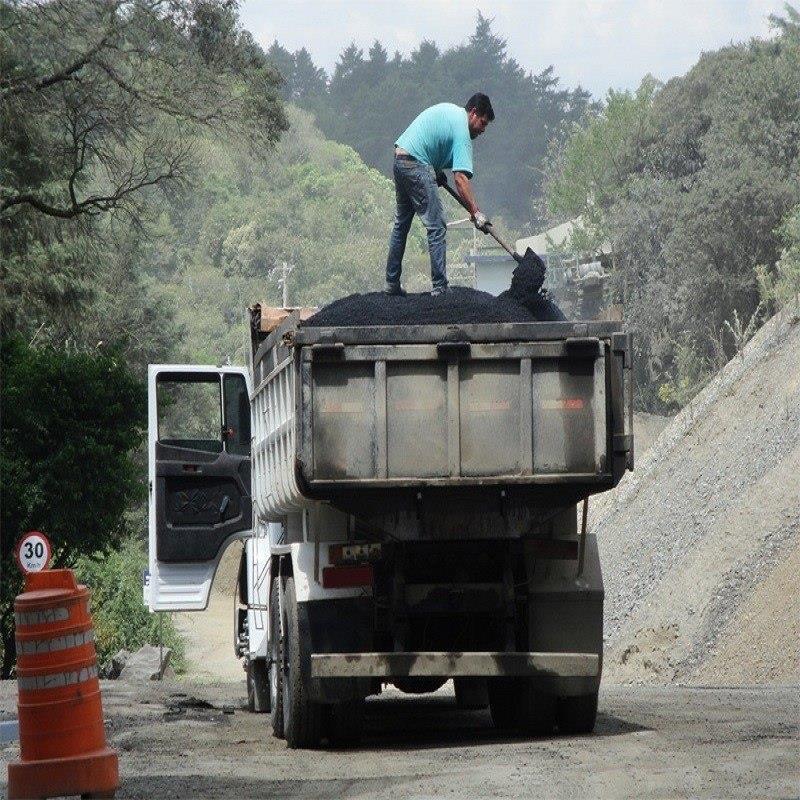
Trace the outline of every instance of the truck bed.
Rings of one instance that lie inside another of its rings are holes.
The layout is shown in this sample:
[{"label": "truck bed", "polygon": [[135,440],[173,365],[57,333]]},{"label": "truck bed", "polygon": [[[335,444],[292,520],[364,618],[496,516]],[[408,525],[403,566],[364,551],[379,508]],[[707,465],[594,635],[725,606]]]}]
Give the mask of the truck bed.
[{"label": "truck bed", "polygon": [[632,464],[630,385],[630,338],[616,322],[501,323],[478,325],[328,328],[301,327],[295,314],[264,339],[253,339],[255,491],[260,514],[270,519],[301,508],[310,500],[378,489],[389,502],[392,490],[423,488],[453,489],[486,486],[580,486],[583,495],[613,487]]}]

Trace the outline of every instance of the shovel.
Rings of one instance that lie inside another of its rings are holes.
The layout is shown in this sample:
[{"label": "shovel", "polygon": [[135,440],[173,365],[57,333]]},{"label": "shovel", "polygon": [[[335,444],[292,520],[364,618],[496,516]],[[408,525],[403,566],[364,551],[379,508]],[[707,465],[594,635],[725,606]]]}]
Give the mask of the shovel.
[{"label": "shovel", "polygon": [[[496,234],[490,223],[486,231],[524,270],[532,270],[531,281],[526,281],[527,286],[532,286],[535,292],[541,287],[544,281],[546,267],[543,261],[531,248],[527,248],[524,254],[520,255]],[[437,178],[439,183],[465,210],[470,211],[468,207],[457,193],[448,183],[442,172]]]}]

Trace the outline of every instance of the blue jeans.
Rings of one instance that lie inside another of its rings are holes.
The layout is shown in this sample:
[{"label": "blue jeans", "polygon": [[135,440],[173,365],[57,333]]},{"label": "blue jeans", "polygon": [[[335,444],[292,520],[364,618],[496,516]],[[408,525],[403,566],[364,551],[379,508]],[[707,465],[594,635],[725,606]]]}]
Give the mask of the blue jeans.
[{"label": "blue jeans", "polygon": [[426,229],[431,265],[431,275],[434,291],[447,288],[446,259],[446,223],[433,168],[420,162],[396,157],[394,161],[394,178],[396,194],[396,215],[391,236],[386,268],[386,283],[392,285],[399,285],[407,236],[415,213],[419,214]]}]

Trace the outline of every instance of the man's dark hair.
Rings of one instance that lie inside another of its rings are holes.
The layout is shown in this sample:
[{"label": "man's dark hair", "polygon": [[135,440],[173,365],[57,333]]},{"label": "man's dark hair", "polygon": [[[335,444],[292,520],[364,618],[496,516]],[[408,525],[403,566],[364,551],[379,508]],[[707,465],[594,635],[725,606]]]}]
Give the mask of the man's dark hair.
[{"label": "man's dark hair", "polygon": [[495,116],[489,97],[482,93],[477,93],[470,97],[465,106],[467,112],[473,109],[481,116],[486,116],[490,122],[494,120]]}]

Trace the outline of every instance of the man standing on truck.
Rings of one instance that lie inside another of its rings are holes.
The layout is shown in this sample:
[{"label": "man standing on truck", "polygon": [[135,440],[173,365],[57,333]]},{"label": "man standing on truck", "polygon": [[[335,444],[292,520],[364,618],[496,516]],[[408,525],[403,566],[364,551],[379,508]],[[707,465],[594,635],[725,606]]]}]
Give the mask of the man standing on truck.
[{"label": "man standing on truck", "polygon": [[452,169],[457,192],[469,209],[474,225],[485,233],[490,223],[487,217],[479,210],[470,181],[473,174],[472,141],[483,133],[495,116],[490,100],[485,94],[475,93],[463,108],[451,103],[439,103],[421,112],[395,142],[394,177],[396,193],[396,212],[387,261],[385,293],[392,295],[406,295],[400,283],[402,263],[408,233],[415,213],[419,214],[426,228],[431,265],[432,295],[437,296],[447,291],[446,257],[446,223],[437,187],[445,179],[442,170]]}]

